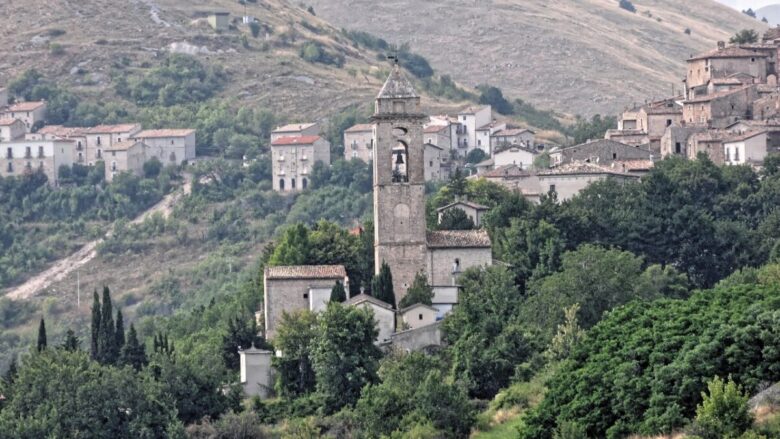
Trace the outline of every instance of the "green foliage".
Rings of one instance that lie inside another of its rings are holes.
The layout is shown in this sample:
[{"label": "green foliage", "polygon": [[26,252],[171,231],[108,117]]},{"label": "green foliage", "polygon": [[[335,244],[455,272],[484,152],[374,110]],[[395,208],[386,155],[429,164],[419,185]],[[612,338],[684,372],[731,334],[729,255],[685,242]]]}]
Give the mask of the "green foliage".
[{"label": "green foliage", "polygon": [[77,337],[72,329],[67,329],[65,339],[60,347],[65,350],[72,352],[78,351],[80,348],[80,341],[78,337]]},{"label": "green foliage", "polygon": [[175,419],[175,409],[158,384],[145,375],[139,375],[128,369],[119,369],[101,365],[90,360],[85,353],[54,349],[49,349],[35,355],[27,356],[12,386],[4,391],[6,402],[0,414],[0,429],[7,438],[76,437],[88,432],[98,437],[130,438],[135,437],[167,437],[168,429],[180,424]]},{"label": "green foliage", "polygon": [[526,427],[521,438],[550,438],[553,431],[564,422],[575,421],[585,428],[589,437],[622,437],[628,434],[650,435],[670,432],[686,423],[702,399],[701,393],[712,376],[731,376],[751,393],[763,382],[774,382],[780,380],[778,332],[780,312],[776,285],[743,285],[698,292],[686,300],[658,300],[650,303],[634,302],[611,312],[591,330],[549,382],[549,391],[544,401],[525,420]]},{"label": "green foliage", "polygon": [[174,105],[205,101],[210,98],[223,87],[228,78],[220,66],[204,65],[192,56],[180,54],[171,54],[166,57],[159,66],[150,69],[139,76],[127,78],[123,76],[114,77],[115,86],[117,94],[130,100],[141,106],[153,106],[157,105],[169,107]]},{"label": "green foliage", "polygon": [[478,148],[475,148],[466,155],[466,162],[472,164],[477,164],[485,160],[489,157],[487,153],[483,150]]},{"label": "green foliage", "polygon": [[229,320],[222,341],[222,356],[224,364],[227,369],[237,371],[240,364],[240,357],[238,351],[242,349],[249,349],[253,347],[261,348],[265,347],[264,342],[258,339],[256,323],[253,318],[248,324],[246,320],[238,316]]},{"label": "green foliage", "polygon": [[40,321],[38,330],[37,343],[36,347],[38,352],[43,351],[47,346],[47,340],[45,324],[43,317]]},{"label": "green foliage", "polygon": [[552,130],[562,132],[566,132],[565,128],[553,111],[546,111],[537,109],[537,108],[521,99],[516,99],[513,103],[514,113],[516,116],[521,118],[533,126],[541,129]]},{"label": "green foliage", "polygon": [[603,117],[597,113],[589,120],[578,116],[575,125],[567,130],[569,135],[573,136],[575,144],[581,144],[591,140],[596,140],[604,138],[606,131],[617,127],[617,122],[614,116]]},{"label": "green foliage", "polygon": [[255,39],[259,36],[261,28],[260,24],[257,21],[253,21],[249,23],[249,27],[252,35]]},{"label": "green foliage", "polygon": [[488,85],[482,85],[478,87],[481,93],[479,99],[479,103],[485,105],[490,105],[494,110],[503,115],[510,115],[514,114],[514,110],[513,106],[503,95],[502,91],[496,87]]},{"label": "green foliage", "polygon": [[337,303],[330,303],[325,311],[320,314],[312,354],[312,365],[316,378],[316,391],[322,398],[322,409],[325,414],[332,414],[346,406],[351,406],[359,399],[361,390],[365,385],[376,382],[378,363],[381,353],[374,344],[378,334],[375,321],[371,312],[367,310],[344,306]]},{"label": "green foliage", "polygon": [[580,305],[576,304],[564,309],[564,319],[563,323],[559,324],[555,336],[553,337],[546,353],[552,361],[560,361],[566,359],[572,352],[574,348],[584,337],[585,333],[580,326],[577,315],[580,309]]},{"label": "green foliage", "polygon": [[299,56],[306,61],[312,63],[319,63],[327,65],[333,65],[340,68],[344,65],[345,59],[343,55],[339,54],[331,54],[323,45],[318,42],[312,41],[307,41],[299,48]]},{"label": "green foliage", "polygon": [[421,79],[422,88],[432,95],[455,101],[476,101],[479,97],[473,93],[459,87],[452,79],[450,75],[443,74],[438,79],[433,76]]},{"label": "green foliage", "polygon": [[366,194],[372,191],[372,171],[369,165],[363,162],[359,159],[352,159],[348,161],[341,159],[334,162],[330,167],[321,162],[317,162],[312,168],[311,181],[311,188],[320,188],[328,186],[336,186],[348,188],[352,191],[361,194]]},{"label": "green foliage", "polygon": [[330,301],[335,302],[342,303],[347,300],[347,294],[345,290],[344,286],[341,281],[337,281],[331,291]]},{"label": "green foliage", "polygon": [[408,289],[406,294],[398,304],[399,310],[416,304],[432,305],[432,301],[434,294],[432,287],[428,283],[426,274],[421,271],[416,274],[411,286]]},{"label": "green foliage", "polygon": [[121,349],[119,364],[125,366],[129,366],[138,371],[144,368],[148,363],[144,345],[139,342],[137,333],[133,324],[131,324],[128,332],[127,341]]},{"label": "green foliage", "polygon": [[442,212],[438,227],[441,230],[470,230],[476,228],[473,220],[466,213],[463,209],[457,208],[452,208]]},{"label": "green foliage", "polygon": [[284,313],[276,329],[276,334],[274,340],[274,349],[283,352],[283,356],[273,356],[272,364],[277,374],[275,389],[280,396],[292,398],[311,393],[315,388],[316,381],[312,364],[312,351],[317,331],[317,315],[309,311],[303,311],[291,314]]},{"label": "green foliage", "polygon": [[374,277],[371,282],[371,295],[380,300],[395,307],[395,295],[393,285],[392,274],[389,265],[383,260],[379,272]]},{"label": "green foliage", "polygon": [[741,388],[731,379],[727,382],[717,377],[707,383],[708,393],[702,393],[702,402],[697,406],[694,429],[695,433],[705,439],[720,439],[739,438],[753,423],[753,417],[748,404],[749,396],[743,393]]},{"label": "green foliage", "polygon": [[751,29],[742,29],[729,39],[730,44],[749,44],[758,42],[759,35],[755,30]]},{"label": "green foliage", "polygon": [[155,157],[153,157],[149,160],[143,163],[143,170],[145,178],[157,178],[162,170],[162,165],[160,161]]},{"label": "green foliage", "polygon": [[619,0],[618,4],[620,8],[630,12],[635,13],[636,9],[632,2],[629,0]]}]

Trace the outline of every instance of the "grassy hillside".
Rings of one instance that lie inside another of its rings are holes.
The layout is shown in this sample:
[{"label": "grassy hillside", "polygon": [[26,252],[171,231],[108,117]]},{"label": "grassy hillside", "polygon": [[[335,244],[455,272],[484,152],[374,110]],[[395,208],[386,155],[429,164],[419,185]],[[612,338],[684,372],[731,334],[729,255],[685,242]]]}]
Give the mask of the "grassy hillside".
[{"label": "grassy hillside", "polygon": [[511,96],[526,97],[537,106],[571,114],[614,114],[625,105],[651,98],[669,95],[675,86],[679,91],[684,71],[684,60],[693,53],[709,48],[743,28],[765,29],[765,25],[714,1],[635,0],[636,14],[620,9],[616,0],[566,0],[551,2],[544,0],[505,0],[483,1],[461,0],[433,0],[429,1],[393,0],[378,2],[370,0],[308,0],[319,15],[336,25],[372,32],[394,43],[409,43],[412,49],[429,58],[436,69],[451,73],[456,80],[473,85],[487,82],[500,87]]}]

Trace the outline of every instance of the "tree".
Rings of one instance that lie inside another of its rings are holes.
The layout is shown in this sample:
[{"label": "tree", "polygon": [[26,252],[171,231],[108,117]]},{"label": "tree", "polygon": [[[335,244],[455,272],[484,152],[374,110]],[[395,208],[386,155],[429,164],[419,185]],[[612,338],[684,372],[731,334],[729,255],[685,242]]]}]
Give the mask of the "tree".
[{"label": "tree", "polygon": [[306,310],[290,314],[284,312],[277,328],[274,343],[274,348],[282,352],[284,356],[273,356],[272,364],[277,373],[276,389],[279,394],[285,397],[292,398],[311,393],[315,388],[315,375],[312,366],[312,351],[317,332],[317,317],[315,313]]},{"label": "tree", "polygon": [[469,152],[466,156],[466,162],[472,164],[477,164],[485,160],[489,157],[485,151],[479,148],[475,148]]},{"label": "tree", "polygon": [[123,316],[121,310],[117,309],[116,318],[114,337],[114,347],[117,360],[121,351],[121,350],[125,344],[125,333],[124,329]]},{"label": "tree", "polygon": [[269,261],[269,265],[276,266],[303,265],[309,258],[310,247],[309,240],[309,230],[302,224],[296,224],[286,229],[282,238],[276,246],[274,252]]},{"label": "tree", "polygon": [[392,274],[389,265],[384,261],[383,261],[378,274],[373,277],[371,289],[371,295],[378,299],[383,301],[395,307],[395,296],[393,286]]},{"label": "tree", "polygon": [[630,12],[634,13],[636,12],[636,8],[630,0],[619,0],[619,6],[620,8]]},{"label": "tree", "polygon": [[104,285],[102,301],[100,329],[98,340],[98,361],[104,364],[114,364],[116,360],[116,330],[113,318],[112,304],[110,296],[110,291],[108,287]]},{"label": "tree", "polygon": [[93,360],[99,360],[99,345],[101,322],[102,322],[101,313],[101,305],[97,291],[95,290],[93,294],[93,304],[91,310],[91,332],[90,353]]},{"label": "tree", "polygon": [[447,186],[450,191],[454,197],[461,197],[465,195],[467,186],[467,181],[463,173],[460,168],[456,168]]},{"label": "tree", "polygon": [[514,110],[512,105],[503,95],[502,91],[496,87],[487,85],[483,85],[478,87],[481,92],[479,99],[480,104],[492,106],[494,110],[503,115],[510,115],[514,113]]},{"label": "tree", "polygon": [[730,44],[746,44],[757,43],[759,35],[755,30],[751,29],[742,29],[729,39]]},{"label": "tree", "polygon": [[579,325],[577,314],[580,308],[580,304],[576,304],[569,307],[564,310],[564,322],[558,325],[557,332],[553,338],[547,351],[547,355],[554,361],[560,361],[566,359],[572,351],[574,346],[584,337],[585,333]]},{"label": "tree", "polygon": [[325,414],[332,414],[346,406],[351,406],[357,401],[364,386],[376,382],[378,363],[381,353],[374,343],[378,334],[372,313],[368,310],[349,307],[336,303],[329,303],[325,311],[319,315],[316,335],[312,352],[312,364],[316,379],[316,389],[323,401],[322,407]]},{"label": "tree", "polygon": [[252,347],[264,347],[260,343],[259,337],[257,335],[256,322],[252,319],[250,324],[247,324],[247,319],[236,316],[228,320],[227,330],[222,339],[222,357],[225,367],[230,370],[238,370],[240,360],[239,349],[248,349]]},{"label": "tree", "polygon": [[589,141],[603,138],[607,130],[617,127],[617,122],[615,117],[611,116],[602,118],[602,115],[596,114],[589,120],[578,116],[575,124],[571,132],[575,144],[581,144]]},{"label": "tree", "polygon": [[37,344],[37,351],[40,352],[47,348],[47,339],[46,334],[45,323],[43,318],[41,318],[38,331]]},{"label": "tree", "polygon": [[476,228],[473,220],[466,213],[463,209],[457,208],[452,208],[443,212],[438,226],[440,230],[470,230]]},{"label": "tree", "polygon": [[749,16],[753,18],[756,18],[756,14],[754,10],[751,8],[746,9],[748,10],[742,10],[742,13]]},{"label": "tree", "polygon": [[148,362],[143,344],[139,343],[136,331],[132,323],[128,332],[127,340],[121,350],[120,357],[120,364],[130,366],[137,371],[139,371],[145,367]]},{"label": "tree", "polygon": [[66,333],[65,339],[60,347],[63,349],[72,352],[79,350],[80,346],[80,341],[72,329],[68,329]]},{"label": "tree", "polygon": [[708,393],[702,392],[702,403],[697,406],[694,430],[696,434],[704,439],[721,439],[737,438],[753,425],[753,416],[748,405],[749,396],[732,380],[725,382],[720,377],[716,377],[707,384]]},{"label": "tree", "polygon": [[330,301],[335,302],[344,303],[347,299],[347,295],[343,285],[341,281],[337,281],[332,289],[330,297]]},{"label": "tree", "polygon": [[146,161],[143,165],[143,170],[145,178],[154,178],[158,177],[162,169],[162,164],[157,157],[153,156],[150,160]]},{"label": "tree", "polygon": [[6,388],[10,387],[14,382],[18,373],[18,369],[16,357],[12,357],[12,358],[10,363],[2,378],[2,383],[6,384]]},{"label": "tree", "polygon": [[417,304],[424,304],[429,306],[432,305],[432,301],[434,294],[432,287],[428,284],[427,277],[423,272],[418,272],[415,277],[405,296],[401,300],[398,305],[400,309]]}]

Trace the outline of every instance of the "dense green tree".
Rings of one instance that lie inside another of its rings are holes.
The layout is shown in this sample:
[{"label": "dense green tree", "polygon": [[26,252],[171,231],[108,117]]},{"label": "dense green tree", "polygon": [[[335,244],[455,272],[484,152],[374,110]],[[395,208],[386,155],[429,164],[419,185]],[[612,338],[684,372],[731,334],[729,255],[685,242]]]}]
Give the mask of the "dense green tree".
[{"label": "dense green tree", "polygon": [[746,44],[757,43],[759,35],[755,30],[751,29],[742,29],[729,39],[730,44]]},{"label": "dense green tree", "polygon": [[41,318],[38,330],[37,343],[36,347],[38,352],[43,351],[47,346],[47,339],[46,332],[45,323],[43,318]]},{"label": "dense green tree", "polygon": [[309,229],[302,224],[295,224],[287,229],[282,237],[277,244],[269,262],[271,266],[304,265],[309,258],[309,252],[311,251],[309,239]]},{"label": "dense green tree", "polygon": [[256,324],[253,318],[249,324],[247,319],[236,316],[229,319],[225,333],[222,337],[222,357],[225,367],[230,370],[238,370],[240,359],[238,349],[248,349],[254,346],[259,348],[264,347],[257,334]]},{"label": "dense green tree", "polygon": [[371,295],[378,299],[395,307],[395,295],[393,287],[393,283],[392,274],[389,265],[383,260],[379,273],[374,276],[371,285]]},{"label": "dense green tree", "polygon": [[14,356],[11,360],[9,365],[2,377],[2,382],[7,388],[11,386],[14,382],[18,373],[18,368],[16,358]]},{"label": "dense green tree", "polygon": [[331,291],[330,301],[335,302],[342,303],[347,300],[347,294],[343,285],[341,281],[337,281]]},{"label": "dense green tree", "polygon": [[114,323],[110,291],[108,287],[104,286],[103,290],[102,301],[100,329],[98,340],[98,360],[103,364],[114,364],[117,358],[116,341],[116,328]]},{"label": "dense green tree", "polygon": [[131,324],[128,333],[126,342],[121,349],[119,364],[123,365],[130,366],[137,371],[139,371],[145,367],[148,362],[145,350],[144,345],[139,342],[136,330],[133,324]]},{"label": "dense green tree", "polygon": [[367,310],[344,306],[337,303],[330,303],[324,312],[319,315],[316,335],[312,352],[312,365],[316,378],[316,389],[323,402],[322,409],[327,414],[332,414],[344,407],[352,405],[359,399],[361,389],[366,385],[376,382],[378,363],[381,353],[374,343],[378,335],[375,321],[371,312]]},{"label": "dense green tree", "polygon": [[466,163],[473,164],[477,164],[489,158],[489,156],[486,152],[479,148],[475,148],[469,152],[466,156]]},{"label": "dense green tree", "polygon": [[524,288],[529,279],[533,276],[539,279],[558,270],[560,263],[560,259],[565,247],[565,243],[559,231],[556,227],[545,220],[525,219],[512,219],[508,227],[499,229],[494,232],[494,246],[497,258],[510,264],[515,275],[516,283]]},{"label": "dense green tree", "polygon": [[722,439],[737,438],[750,428],[754,420],[748,404],[749,395],[743,393],[742,389],[730,379],[727,383],[717,376],[707,384],[708,393],[702,393],[702,402],[697,407],[694,428],[695,433],[704,439]]},{"label": "dense green tree", "polygon": [[65,338],[61,346],[62,349],[72,352],[74,352],[80,349],[80,342],[79,338],[75,334],[75,333],[72,329],[68,329],[66,332]]},{"label": "dense green tree", "polygon": [[504,96],[502,91],[496,87],[487,85],[483,85],[478,87],[481,93],[479,99],[479,104],[491,105],[494,110],[503,115],[510,115],[514,114],[514,109],[512,105]]},{"label": "dense green tree", "polygon": [[90,327],[91,331],[90,354],[93,360],[99,360],[99,349],[100,331],[102,319],[101,316],[101,306],[99,296],[96,290],[93,293],[93,304],[91,310],[91,325]]},{"label": "dense green tree", "polygon": [[125,344],[125,332],[124,327],[123,316],[121,310],[117,309],[114,336],[114,347],[117,360],[121,351],[121,350]]},{"label": "dense green tree", "polygon": [[402,309],[417,304],[432,305],[432,301],[434,294],[432,287],[429,285],[426,274],[421,271],[416,274],[411,286],[409,287],[405,296],[401,300],[398,305],[399,309]]},{"label": "dense green tree", "polygon": [[474,221],[469,217],[463,209],[457,208],[449,209],[442,213],[438,226],[439,230],[467,230],[474,229],[475,227]]},{"label": "dense green tree", "polygon": [[456,168],[454,172],[449,181],[447,186],[453,197],[461,197],[466,194],[467,182],[465,176],[460,168]]},{"label": "dense green tree", "polygon": [[311,393],[315,388],[315,375],[312,366],[312,350],[317,331],[317,315],[307,310],[292,314],[284,313],[278,325],[274,342],[274,348],[284,353],[282,356],[273,356],[272,364],[277,373],[276,389],[279,394],[286,397],[295,397]]},{"label": "dense green tree", "polygon": [[606,131],[617,127],[617,123],[616,118],[612,116],[606,117],[596,114],[589,120],[579,117],[578,118],[574,126],[570,130],[572,136],[573,136],[575,144],[580,144],[592,140],[603,139]]}]

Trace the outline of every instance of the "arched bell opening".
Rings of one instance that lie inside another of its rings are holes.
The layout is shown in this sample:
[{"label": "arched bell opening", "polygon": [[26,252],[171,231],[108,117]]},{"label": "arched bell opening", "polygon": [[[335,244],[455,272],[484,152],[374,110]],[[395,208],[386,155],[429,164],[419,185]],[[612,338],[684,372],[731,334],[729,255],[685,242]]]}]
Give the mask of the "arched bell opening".
[{"label": "arched bell opening", "polygon": [[391,153],[392,179],[392,183],[404,183],[409,181],[408,170],[408,145],[402,141],[398,141],[397,145],[393,148]]}]

